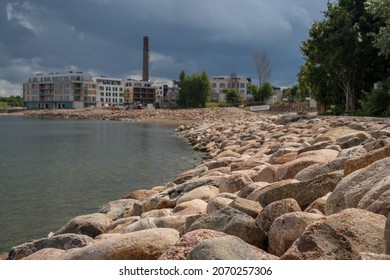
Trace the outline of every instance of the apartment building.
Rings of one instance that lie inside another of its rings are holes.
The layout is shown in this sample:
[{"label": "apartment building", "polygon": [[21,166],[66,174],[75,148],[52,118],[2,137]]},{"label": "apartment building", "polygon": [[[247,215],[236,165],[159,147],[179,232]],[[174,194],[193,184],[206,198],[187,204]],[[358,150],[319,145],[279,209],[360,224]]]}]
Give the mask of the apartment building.
[{"label": "apartment building", "polygon": [[211,77],[210,79],[210,83],[212,88],[212,92],[211,101],[214,102],[218,102],[225,101],[226,99],[226,95],[224,91],[231,88],[236,89],[238,93],[242,95],[243,99],[246,99],[247,95],[247,87],[250,82],[250,79],[248,78],[237,76],[218,76],[216,77]]},{"label": "apartment building", "polygon": [[127,79],[124,83],[125,88],[124,89],[124,105],[130,107],[134,106],[135,103],[142,105],[142,107],[155,106],[156,104],[156,89],[151,82],[147,81],[139,81],[131,79]]},{"label": "apartment building", "polygon": [[96,94],[96,89],[93,85],[92,75],[88,73],[78,72],[71,72],[65,73],[37,74],[30,76],[27,82],[23,84],[23,97],[28,109],[40,109],[63,108],[67,109],[76,108],[84,108],[84,96],[90,96],[90,100],[93,100],[93,95]]},{"label": "apartment building", "polygon": [[97,89],[96,103],[96,107],[124,107],[124,81],[119,78],[113,78],[102,76],[100,77],[93,77],[94,82],[95,81]]}]

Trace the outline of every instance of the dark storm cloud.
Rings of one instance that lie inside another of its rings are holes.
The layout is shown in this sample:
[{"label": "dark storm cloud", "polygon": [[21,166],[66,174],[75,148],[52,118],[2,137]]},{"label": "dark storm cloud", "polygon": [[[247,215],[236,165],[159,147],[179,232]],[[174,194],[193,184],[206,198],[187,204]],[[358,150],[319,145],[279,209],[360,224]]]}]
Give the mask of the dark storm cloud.
[{"label": "dark storm cloud", "polygon": [[228,75],[232,72],[257,80],[253,60],[253,51],[257,48],[268,50],[272,66],[272,82],[277,85],[292,85],[296,80],[296,74],[303,61],[298,48],[307,35],[308,29],[313,20],[321,18],[321,12],[326,8],[326,1],[300,0],[246,0],[236,1],[216,0],[212,1],[204,0],[191,1],[187,0],[69,0],[65,1],[53,0],[21,1],[1,1],[0,6],[1,15],[0,22],[0,95],[5,95],[14,85],[20,93],[20,84],[24,82],[28,76],[36,72],[62,72],[70,70],[88,71],[101,75],[125,77],[141,73],[142,37],[146,34],[150,39],[151,76],[175,80],[182,69],[189,73],[205,70],[211,75]]}]

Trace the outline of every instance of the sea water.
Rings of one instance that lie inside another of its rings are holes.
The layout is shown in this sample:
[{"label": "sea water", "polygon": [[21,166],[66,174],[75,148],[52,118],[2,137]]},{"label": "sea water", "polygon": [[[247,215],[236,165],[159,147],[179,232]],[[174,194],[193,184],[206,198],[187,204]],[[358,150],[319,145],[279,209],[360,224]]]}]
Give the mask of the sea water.
[{"label": "sea water", "polygon": [[46,237],[49,232],[57,230],[74,216],[95,213],[107,202],[119,199],[128,192],[141,188],[146,188],[163,185],[173,180],[179,173],[189,169],[200,163],[202,154],[194,151],[186,141],[175,136],[174,126],[149,123],[142,123],[111,121],[36,119],[16,116],[0,116],[0,252],[8,250],[13,246],[23,243],[31,239]]}]

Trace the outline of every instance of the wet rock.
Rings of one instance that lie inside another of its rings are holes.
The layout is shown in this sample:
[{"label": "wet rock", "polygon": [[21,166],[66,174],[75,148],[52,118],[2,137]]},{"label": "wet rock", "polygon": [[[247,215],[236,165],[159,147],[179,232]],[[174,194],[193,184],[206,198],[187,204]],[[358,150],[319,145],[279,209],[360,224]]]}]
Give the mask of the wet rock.
[{"label": "wet rock", "polygon": [[73,233],[78,234],[87,235],[93,238],[100,234],[104,233],[107,227],[111,224],[112,220],[104,214],[100,213],[93,214],[85,215],[74,217],[68,222],[54,234],[57,235],[68,233]]},{"label": "wet rock", "polygon": [[266,232],[268,232],[272,224],[276,219],[284,214],[292,212],[301,212],[301,209],[299,205],[295,200],[291,198],[286,198],[288,199],[284,199],[277,201],[276,201],[266,206],[259,214],[256,218],[256,223]]},{"label": "wet rock", "polygon": [[271,255],[245,242],[239,238],[232,236],[227,235],[227,236],[216,237],[204,240],[199,243],[187,256],[187,260],[274,260],[278,258]]},{"label": "wet rock", "polygon": [[311,224],[315,221],[320,219],[324,216],[315,214],[303,212],[294,212],[290,213],[287,213],[275,219],[270,228],[268,233],[269,237],[268,241],[269,253],[278,256],[282,256],[291,246],[298,237],[303,233],[307,226]]},{"label": "wet rock", "polygon": [[[360,206],[367,208],[373,203],[373,199],[379,195],[379,197],[383,194],[383,198],[388,196],[386,192],[388,188],[386,184],[386,180],[379,185],[377,184],[379,183],[390,174],[390,158],[386,158],[375,162],[367,167],[356,171],[343,178],[337,185],[337,186],[327,200],[325,207],[325,213],[328,215],[336,213],[347,208],[354,208],[359,207],[359,203],[368,192],[367,196]],[[374,206],[380,209],[379,205]],[[385,205],[387,202],[382,200]]]},{"label": "wet rock", "polygon": [[119,235],[119,236],[97,242],[83,248],[75,250],[69,250],[63,253],[58,259],[67,260],[156,260],[166,251],[178,241],[180,237],[177,230],[165,228],[155,228]]},{"label": "wet rock", "polygon": [[71,234],[63,234],[46,238],[30,241],[12,248],[9,253],[9,259],[16,260],[24,258],[42,249],[47,248],[51,248],[63,250],[66,250],[74,248],[78,248],[86,246],[94,240],[90,237],[85,235]]}]

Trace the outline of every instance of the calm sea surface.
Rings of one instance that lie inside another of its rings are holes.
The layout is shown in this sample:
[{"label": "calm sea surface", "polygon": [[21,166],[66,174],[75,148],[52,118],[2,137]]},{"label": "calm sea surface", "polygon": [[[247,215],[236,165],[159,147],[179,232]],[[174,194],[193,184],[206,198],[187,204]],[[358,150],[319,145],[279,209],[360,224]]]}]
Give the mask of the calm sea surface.
[{"label": "calm sea surface", "polygon": [[192,147],[174,135],[173,126],[124,122],[67,120],[45,120],[11,116],[0,116],[0,252],[6,251],[11,247],[32,239],[44,237],[51,231],[55,231],[74,216],[96,212],[107,202],[118,199],[123,195],[133,190],[161,185],[173,180],[175,176],[201,162],[202,154],[193,151]]}]

